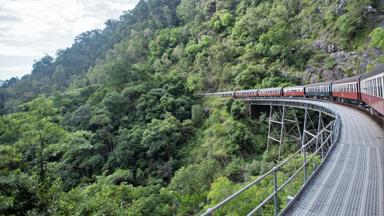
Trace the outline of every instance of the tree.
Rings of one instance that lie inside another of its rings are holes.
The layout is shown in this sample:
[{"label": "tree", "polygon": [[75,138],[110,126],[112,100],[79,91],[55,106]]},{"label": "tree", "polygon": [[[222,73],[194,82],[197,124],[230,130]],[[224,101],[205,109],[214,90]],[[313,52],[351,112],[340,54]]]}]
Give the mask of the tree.
[{"label": "tree", "polygon": [[62,65],[58,65],[55,70],[53,74],[52,73],[52,78],[57,86],[62,87],[66,86],[68,81],[67,78],[68,78],[63,66]]},{"label": "tree", "polygon": [[148,125],[146,130],[144,131],[143,136],[141,143],[144,147],[148,149],[147,153],[150,157],[155,158],[164,159],[168,159],[173,156],[175,156],[177,148],[179,143],[178,143],[181,137],[180,123],[177,119],[170,115],[169,115],[163,120],[153,119]]},{"label": "tree", "polygon": [[201,10],[199,10],[199,5],[201,4],[199,0],[182,0],[178,6],[177,9],[177,15],[182,21],[186,23],[194,21],[202,16]]},{"label": "tree", "polygon": [[33,76],[41,77],[45,77],[43,76],[50,78],[54,70],[53,60],[54,60],[51,56],[47,55],[46,55],[38,61],[35,61],[32,67],[33,68],[31,73],[32,73]]},{"label": "tree", "polygon": [[196,104],[198,105],[193,105],[192,108],[192,118],[191,118],[195,125],[201,125],[205,119],[205,114],[203,109],[200,105]]},{"label": "tree", "polygon": [[235,100],[232,104],[231,109],[230,111],[233,117],[237,119],[239,119],[244,116],[245,110],[246,112],[246,107],[243,101],[239,100]]}]

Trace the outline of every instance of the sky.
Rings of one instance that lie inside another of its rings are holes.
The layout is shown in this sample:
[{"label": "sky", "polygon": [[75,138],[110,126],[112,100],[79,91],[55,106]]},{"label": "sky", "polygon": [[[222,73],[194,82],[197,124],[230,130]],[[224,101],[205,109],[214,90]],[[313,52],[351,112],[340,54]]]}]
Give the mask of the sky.
[{"label": "sky", "polygon": [[0,0],[0,80],[5,80],[16,76],[20,78],[24,75],[30,73],[34,60],[38,60],[46,54],[55,56],[56,50],[65,48],[71,46],[76,35],[86,31],[98,28],[104,28],[104,22],[108,19],[118,19],[122,12],[133,8],[137,4],[138,0]]}]

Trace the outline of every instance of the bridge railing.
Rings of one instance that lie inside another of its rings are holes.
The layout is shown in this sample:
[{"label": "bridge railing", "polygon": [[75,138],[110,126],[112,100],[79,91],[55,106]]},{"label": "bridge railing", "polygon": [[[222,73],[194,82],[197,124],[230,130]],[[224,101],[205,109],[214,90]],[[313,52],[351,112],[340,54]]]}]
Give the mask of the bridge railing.
[{"label": "bridge railing", "polygon": [[[219,203],[212,207],[207,209],[201,216],[210,216],[214,214],[214,212],[226,205],[226,204],[240,196],[241,194],[270,176],[273,178],[273,192],[271,193],[253,209],[246,215],[253,215],[258,212],[262,212],[262,207],[263,207],[273,200],[273,214],[278,215],[286,213],[287,209],[295,202],[298,196],[303,190],[309,181],[317,172],[331,151],[339,136],[339,132],[341,125],[339,115],[336,114],[336,117],[331,121],[315,136],[301,146],[301,148],[287,158],[259,177],[241,189],[229,196]],[[278,195],[287,185],[291,183],[293,179],[297,178],[301,174],[303,174],[303,183],[299,190],[281,211],[279,209],[279,199]],[[302,165],[289,177],[280,185],[278,185],[278,174],[282,169],[283,166],[300,155],[303,159]],[[321,160],[318,166],[312,169],[312,173],[308,176],[308,165],[315,160],[320,155]],[[316,146],[315,150],[312,149]]]}]

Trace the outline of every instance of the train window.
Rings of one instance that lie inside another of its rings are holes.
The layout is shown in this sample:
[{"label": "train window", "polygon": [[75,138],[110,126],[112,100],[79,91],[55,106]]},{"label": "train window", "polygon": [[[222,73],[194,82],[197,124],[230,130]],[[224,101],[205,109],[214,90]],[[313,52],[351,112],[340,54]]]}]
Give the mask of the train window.
[{"label": "train window", "polygon": [[371,89],[371,83],[372,85],[371,81],[373,80],[369,80],[368,83],[368,94],[372,95],[370,94],[372,94]]},{"label": "train window", "polygon": [[373,80],[370,80],[369,83],[369,94],[372,95],[373,95]]},{"label": "train window", "polygon": [[371,91],[371,95],[374,95],[375,93],[375,88],[374,81],[372,78],[371,82],[371,86],[370,87]]},{"label": "train window", "polygon": [[380,97],[384,98],[384,77],[380,77],[379,80],[380,80],[379,84],[380,83],[379,89],[380,95]]},{"label": "train window", "polygon": [[369,91],[370,95],[373,95],[373,80],[370,80],[369,87]]},{"label": "train window", "polygon": [[384,76],[382,76],[381,79],[382,83],[381,81],[381,88],[382,96],[384,99]]},{"label": "train window", "polygon": [[375,79],[375,88],[376,92],[375,96],[378,96],[378,79]]},{"label": "train window", "polygon": [[367,83],[366,80],[363,84],[363,88],[362,88],[364,93],[367,93]]},{"label": "train window", "polygon": [[375,82],[372,78],[371,83],[371,95],[375,95]]},{"label": "train window", "polygon": [[372,78],[371,82],[371,86],[370,87],[371,91],[371,95],[374,95],[374,81]]},{"label": "train window", "polygon": [[372,79],[370,82],[370,94],[373,95],[374,95],[374,82]]},{"label": "train window", "polygon": [[368,85],[367,87],[367,82],[364,82],[364,86],[363,89],[364,93],[367,93],[367,89]]},{"label": "train window", "polygon": [[375,84],[374,86],[375,96],[379,95],[376,93],[378,93],[377,90],[377,79],[374,79],[373,83],[374,81]]},{"label": "train window", "polygon": [[380,89],[379,91],[380,87],[380,82],[379,78],[376,79],[376,83],[377,95],[376,96],[380,97]]}]

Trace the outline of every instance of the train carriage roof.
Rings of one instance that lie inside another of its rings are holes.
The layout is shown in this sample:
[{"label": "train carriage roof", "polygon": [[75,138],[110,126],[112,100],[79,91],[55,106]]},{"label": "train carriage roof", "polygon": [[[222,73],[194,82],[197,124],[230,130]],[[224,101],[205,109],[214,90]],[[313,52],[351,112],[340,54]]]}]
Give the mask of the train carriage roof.
[{"label": "train carriage roof", "polygon": [[234,92],[232,91],[227,91],[223,92],[214,92],[213,94],[219,95],[222,94],[231,94]]},{"label": "train carriage roof", "polygon": [[246,90],[241,90],[235,92],[241,93],[252,92],[258,91],[258,89],[250,89]]},{"label": "train carriage roof", "polygon": [[301,89],[305,87],[306,86],[287,86],[289,87],[284,87],[284,89]]},{"label": "train carriage roof", "polygon": [[380,64],[376,65],[372,71],[364,74],[361,76],[361,80],[374,76],[383,72],[384,72],[384,64]]},{"label": "train carriage roof", "polygon": [[259,89],[259,91],[265,91],[276,90],[280,90],[283,88],[281,87],[275,87],[273,88],[267,88]]},{"label": "train carriage roof", "polygon": [[350,77],[339,80],[333,82],[333,84],[338,84],[345,83],[356,82],[360,80],[361,76],[362,75],[358,75],[356,76]]},{"label": "train carriage roof", "polygon": [[311,87],[324,86],[328,86],[332,84],[332,81],[328,81],[330,82],[315,83],[306,85],[305,87]]}]

